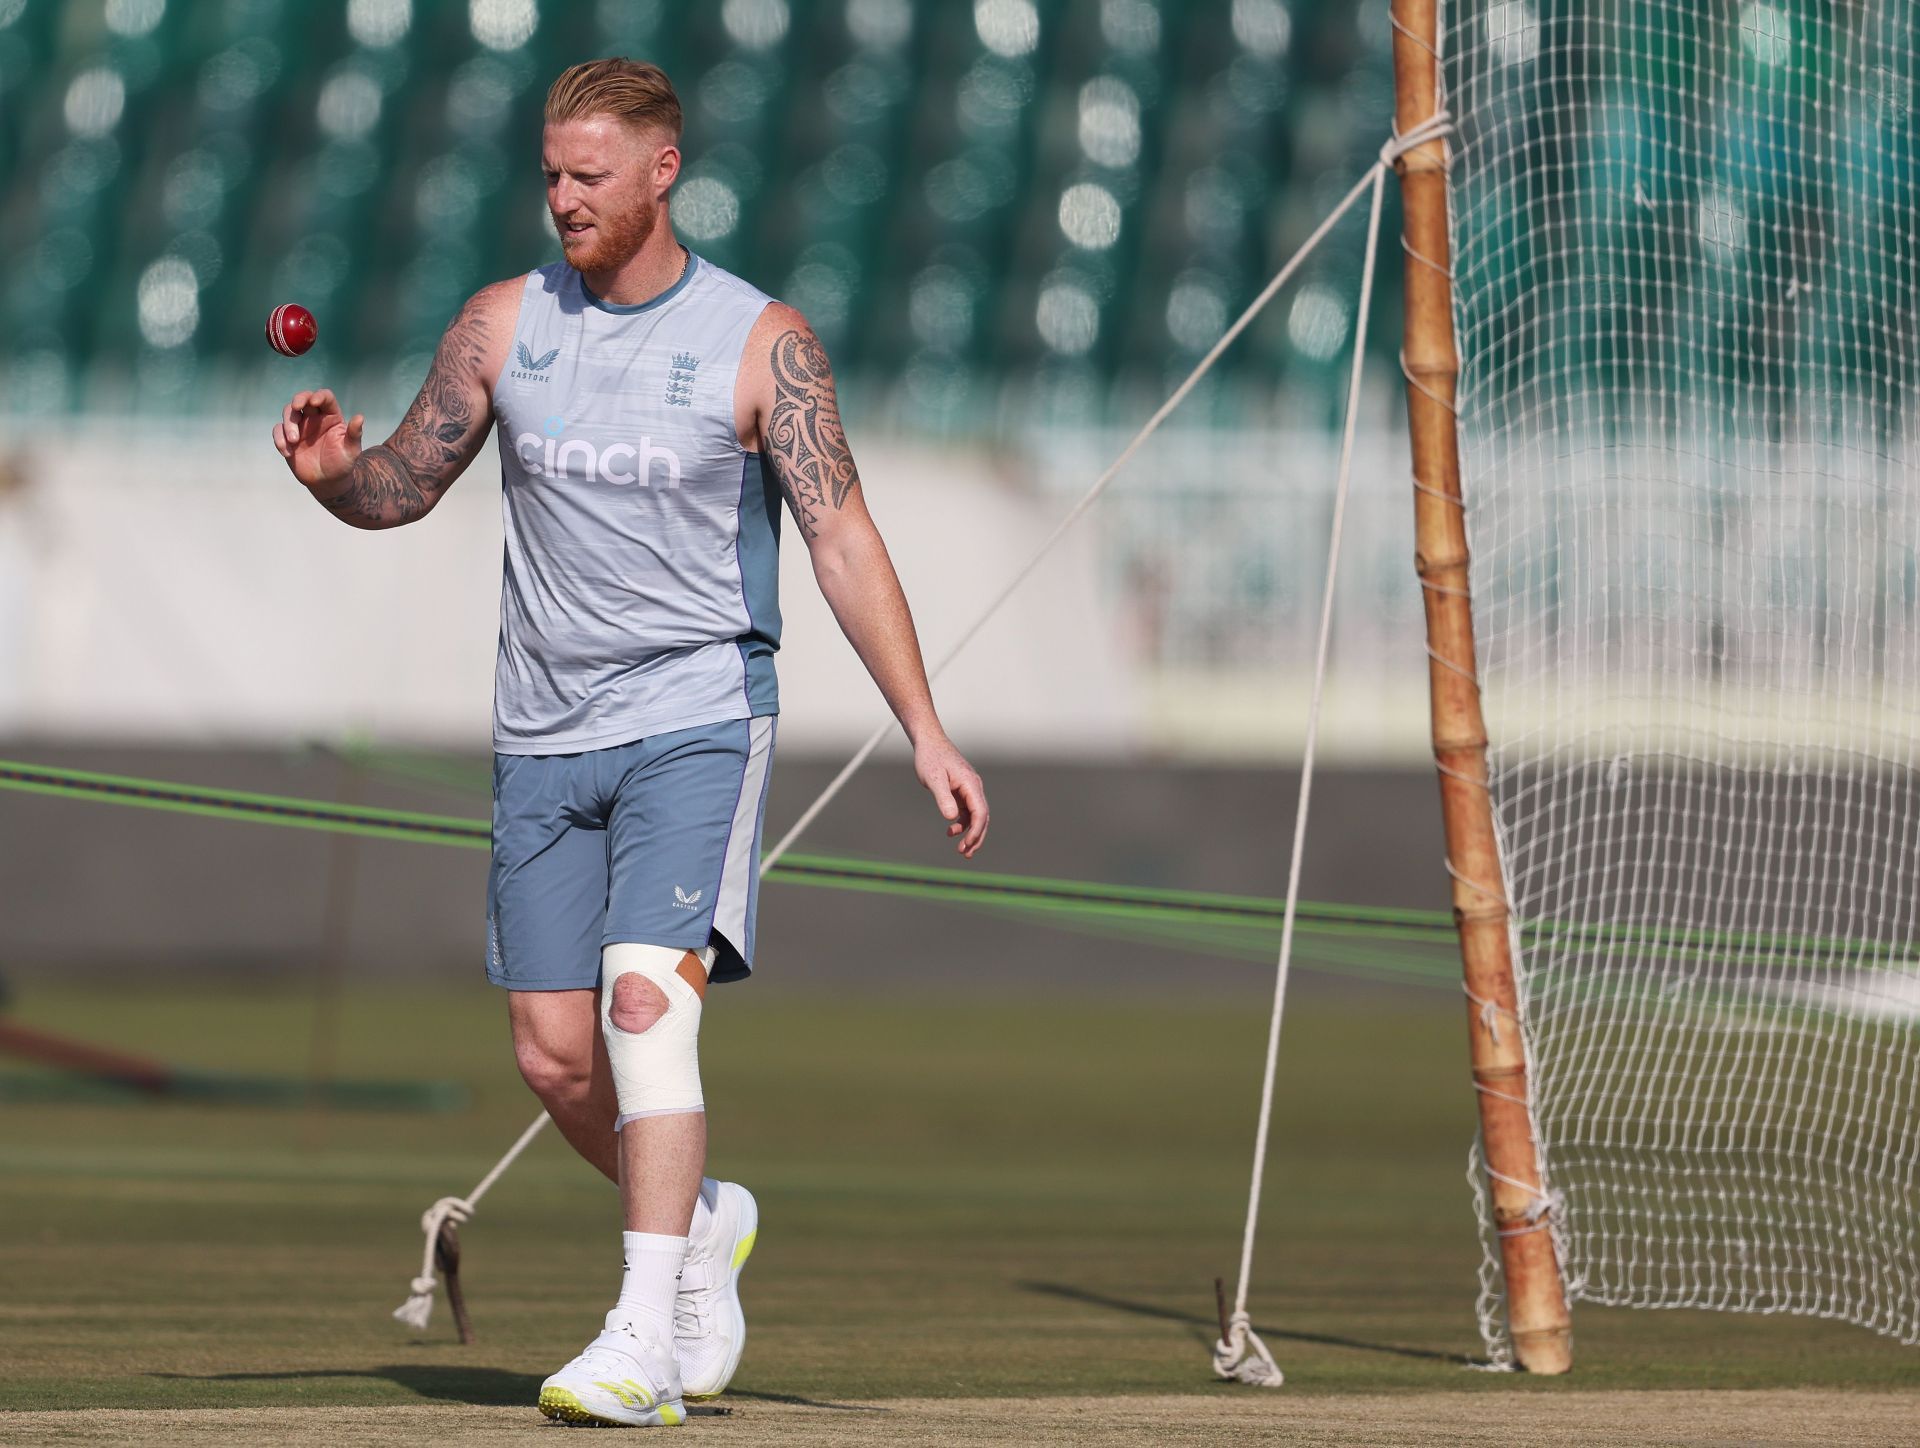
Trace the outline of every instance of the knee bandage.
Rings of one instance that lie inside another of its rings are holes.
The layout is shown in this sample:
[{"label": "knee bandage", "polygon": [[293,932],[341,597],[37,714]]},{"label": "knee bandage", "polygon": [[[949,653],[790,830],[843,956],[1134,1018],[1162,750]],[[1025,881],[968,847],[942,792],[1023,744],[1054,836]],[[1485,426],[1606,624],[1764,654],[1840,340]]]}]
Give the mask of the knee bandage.
[{"label": "knee bandage", "polygon": [[[682,948],[616,942],[603,948],[601,974],[601,1024],[616,1091],[617,1108],[616,1131],[635,1118],[702,1111],[704,1104],[698,1066],[697,1041],[702,1001],[694,988],[677,970],[688,951]],[[615,1023],[616,988],[620,978],[636,974],[652,984],[666,999],[665,1011],[643,1030],[628,1030]],[[715,952],[709,947],[693,953],[710,971]]]}]

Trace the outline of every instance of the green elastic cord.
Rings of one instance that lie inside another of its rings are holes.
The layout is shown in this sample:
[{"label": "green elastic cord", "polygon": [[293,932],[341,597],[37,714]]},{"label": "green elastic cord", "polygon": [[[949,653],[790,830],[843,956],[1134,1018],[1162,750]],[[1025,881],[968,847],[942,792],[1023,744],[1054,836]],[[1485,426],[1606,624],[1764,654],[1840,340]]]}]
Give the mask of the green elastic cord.
[{"label": "green elastic cord", "polygon": [[337,805],[328,802],[185,785],[161,781],[0,761],[0,788],[223,819],[249,819],[255,822],[375,837],[484,848],[490,845],[490,826],[487,820]]},{"label": "green elastic cord", "polygon": [[[1275,898],[1165,889],[791,853],[767,872],[775,882],[850,890],[975,907],[1079,933],[1157,943],[1235,959],[1272,959],[1278,947],[1285,906]],[[489,820],[371,808],[0,761],[0,789],[370,837],[480,849],[490,846]],[[1897,943],[1760,932],[1728,932],[1629,922],[1544,921],[1522,922],[1519,937],[1528,948],[1562,957],[1587,953],[1610,959],[1650,951],[1706,968],[1745,967],[1788,959],[1800,966],[1865,967],[1906,961],[1913,951]],[[1341,973],[1451,985],[1458,978],[1452,956],[1455,925],[1449,912],[1301,902],[1295,930],[1304,962]],[[477,774],[449,761],[366,750],[342,752],[358,765],[452,788],[474,788]]]}]

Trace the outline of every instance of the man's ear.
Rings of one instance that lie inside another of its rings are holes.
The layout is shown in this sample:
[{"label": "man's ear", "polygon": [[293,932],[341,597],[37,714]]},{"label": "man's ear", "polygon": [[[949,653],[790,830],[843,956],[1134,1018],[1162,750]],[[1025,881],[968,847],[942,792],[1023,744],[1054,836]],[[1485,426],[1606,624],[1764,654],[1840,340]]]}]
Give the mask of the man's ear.
[{"label": "man's ear", "polygon": [[660,192],[664,194],[674,183],[679,173],[681,165],[681,153],[677,144],[669,143],[660,150],[655,159],[655,183]]}]

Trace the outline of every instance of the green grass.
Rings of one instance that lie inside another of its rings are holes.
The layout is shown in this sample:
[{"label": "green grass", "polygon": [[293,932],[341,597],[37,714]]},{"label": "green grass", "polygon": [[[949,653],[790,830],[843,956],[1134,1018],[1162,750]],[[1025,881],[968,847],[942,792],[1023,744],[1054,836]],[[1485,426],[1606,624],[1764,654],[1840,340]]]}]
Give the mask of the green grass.
[{"label": "green grass", "polygon": [[[764,1227],[744,1285],[753,1333],[739,1391],[826,1401],[892,1395],[1211,1391],[1212,1277],[1235,1268],[1265,1023],[1265,1005],[1182,1004],[1172,978],[1164,1004],[1047,997],[825,995],[748,986],[715,995],[703,1045],[718,1172],[747,1182],[760,1197]],[[0,1407],[384,1403],[428,1399],[519,1403],[593,1332],[618,1283],[614,1192],[549,1133],[496,1189],[462,1237],[479,1343],[460,1349],[442,1303],[424,1343],[388,1319],[420,1259],[419,1213],[438,1195],[468,1190],[536,1109],[513,1073],[500,996],[477,986],[411,994],[363,990],[343,1001],[339,1067],[343,1074],[465,1081],[475,1104],[458,1115],[347,1114],[161,1104],[0,1106]],[[1292,1002],[1254,1298],[1256,1319],[1298,1390],[1554,1391],[1559,1383],[1470,1373],[1475,1245],[1462,1170],[1471,1123],[1459,1006],[1428,994],[1335,992]],[[1802,1319],[1579,1309],[1577,1386],[1905,1386],[1920,1359],[1862,1330]],[[307,1060],[310,1007],[290,997],[172,983],[138,991],[29,990],[18,1019],[209,1069],[299,1071]]]}]

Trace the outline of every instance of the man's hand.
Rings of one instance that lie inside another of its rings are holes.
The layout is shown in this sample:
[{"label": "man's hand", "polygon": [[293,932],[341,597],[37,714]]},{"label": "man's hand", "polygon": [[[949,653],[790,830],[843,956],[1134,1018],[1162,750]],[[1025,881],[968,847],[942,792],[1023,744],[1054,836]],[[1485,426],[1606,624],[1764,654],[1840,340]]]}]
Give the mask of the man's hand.
[{"label": "man's hand", "polygon": [[982,780],[954,745],[942,733],[916,744],[914,761],[917,777],[933,796],[942,816],[948,821],[947,837],[959,836],[958,851],[963,857],[971,858],[987,836],[989,813]]},{"label": "man's hand", "polygon": [[430,511],[480,450],[491,422],[491,393],[511,341],[524,282],[516,278],[490,285],[473,296],[446,329],[425,382],[393,435],[384,443],[362,449],[363,416],[345,417],[334,395],[326,389],[295,394],[274,430],[274,444],[294,475],[334,516],[354,527],[381,530],[414,522]]},{"label": "man's hand", "polygon": [[323,501],[343,488],[362,449],[361,438],[365,418],[358,413],[348,420],[330,389],[295,393],[273,433],[274,446],[287,462],[293,476]]}]

